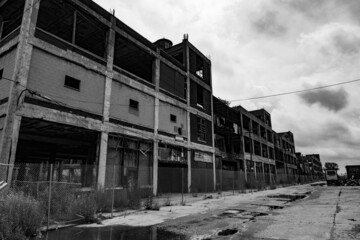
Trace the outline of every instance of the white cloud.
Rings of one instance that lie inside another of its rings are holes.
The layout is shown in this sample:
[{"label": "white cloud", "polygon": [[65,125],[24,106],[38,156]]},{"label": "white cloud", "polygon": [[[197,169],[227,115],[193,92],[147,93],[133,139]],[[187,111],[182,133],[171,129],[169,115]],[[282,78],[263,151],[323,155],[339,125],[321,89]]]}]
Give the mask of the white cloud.
[{"label": "white cloud", "polygon": [[[212,0],[183,1],[167,0],[162,1],[140,0],[136,1],[98,0],[95,1],[106,9],[116,9],[116,16],[152,42],[165,36],[175,43],[180,42],[184,33],[188,33],[192,43],[207,56],[211,55],[214,94],[224,99],[233,100],[285,92],[326,85],[360,78],[360,18],[358,12],[360,8],[360,0],[271,0],[261,0],[257,1],[239,0],[216,1]],[[360,153],[355,143],[360,140],[360,115],[358,93],[360,89],[359,84],[354,83],[341,86],[347,94],[347,106],[339,112],[330,111],[319,104],[308,105],[297,95],[260,99],[255,101],[235,102],[231,105],[242,105],[250,110],[263,107],[272,113],[273,126],[276,131],[292,131],[295,135],[295,141],[299,143],[297,150],[307,153],[320,153],[323,161],[337,161],[341,167],[346,163],[352,162]],[[325,135],[330,132],[342,131],[340,125],[345,125],[349,135]],[[327,89],[332,92],[338,92],[338,87]]]}]

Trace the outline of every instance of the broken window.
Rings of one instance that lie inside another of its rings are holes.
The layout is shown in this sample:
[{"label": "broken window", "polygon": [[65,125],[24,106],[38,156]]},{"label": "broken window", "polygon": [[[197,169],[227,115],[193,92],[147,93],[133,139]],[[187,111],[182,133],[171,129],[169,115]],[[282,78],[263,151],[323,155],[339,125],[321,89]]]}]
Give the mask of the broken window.
[{"label": "broken window", "polygon": [[215,148],[217,148],[221,151],[224,152],[225,150],[225,141],[224,137],[221,136],[216,134],[215,137]]},{"label": "broken window", "polygon": [[[115,37],[114,60],[115,70],[123,72],[129,76],[136,79],[139,78],[149,83],[153,83],[153,62],[155,58],[147,51],[142,48],[136,44],[127,39],[120,35],[121,34],[116,33]],[[183,93],[183,85],[181,85],[180,95],[184,94]],[[173,89],[174,87],[170,82],[170,88]],[[173,77],[181,78],[182,77],[177,75]],[[160,66],[160,70],[162,69]]]},{"label": "broken window", "polygon": [[197,85],[197,105],[203,108],[204,108],[204,89],[199,85]]},{"label": "broken window", "polygon": [[162,62],[160,64],[160,88],[161,88],[175,95],[184,99],[186,99],[187,93],[186,88],[187,90],[187,84],[185,76],[176,70],[170,67],[166,64]]},{"label": "broken window", "polygon": [[186,163],[187,161],[187,150],[186,152],[183,148],[165,144],[159,144],[158,151],[159,156],[159,160],[164,161],[172,161]]},{"label": "broken window", "polygon": [[243,115],[242,116],[243,124],[243,128],[248,131],[250,130],[250,120],[247,116]]},{"label": "broken window", "polygon": [[197,120],[197,137],[198,141],[200,141],[205,142],[206,140],[206,123],[205,119],[198,117]]},{"label": "broken window", "polygon": [[245,136],[244,137],[244,142],[245,148],[245,152],[250,153],[252,153],[252,140],[249,138]]},{"label": "broken window", "polygon": [[262,144],[262,156],[266,158],[268,157],[268,155],[267,146],[264,144]]},{"label": "broken window", "polygon": [[254,141],[254,154],[260,156],[261,156],[261,147],[259,142],[258,141]]},{"label": "broken window", "polygon": [[196,74],[198,77],[203,78],[204,76],[204,60],[198,55],[196,55]]},{"label": "broken window", "polygon": [[13,33],[17,30],[19,30],[22,22],[23,13],[24,9],[24,5],[25,1],[18,1],[13,0],[9,1],[5,1],[5,3],[1,6],[0,11],[0,39],[3,39]]},{"label": "broken window", "polygon": [[41,30],[36,32],[36,36],[41,38],[44,40],[57,45],[60,47],[66,46],[57,39],[60,39],[86,50],[91,53],[103,58],[105,57],[105,52],[108,27],[90,15],[78,9],[69,1],[65,0],[61,1],[55,0],[41,0],[37,23],[37,28]]}]

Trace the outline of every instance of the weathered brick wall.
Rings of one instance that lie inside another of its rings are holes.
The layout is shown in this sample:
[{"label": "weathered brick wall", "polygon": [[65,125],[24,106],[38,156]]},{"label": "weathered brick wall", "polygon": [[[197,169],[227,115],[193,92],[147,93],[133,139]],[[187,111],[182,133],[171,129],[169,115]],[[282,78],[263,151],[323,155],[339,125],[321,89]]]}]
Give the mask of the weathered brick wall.
[{"label": "weathered brick wall", "polygon": [[[38,49],[34,49],[31,64],[28,86],[30,89],[35,90],[48,97],[74,108],[101,115],[103,108],[103,101],[105,81],[105,77],[97,73],[88,70],[76,64],[67,61],[46,53]],[[81,81],[79,91],[65,87],[64,86],[65,76],[67,75]]]}]

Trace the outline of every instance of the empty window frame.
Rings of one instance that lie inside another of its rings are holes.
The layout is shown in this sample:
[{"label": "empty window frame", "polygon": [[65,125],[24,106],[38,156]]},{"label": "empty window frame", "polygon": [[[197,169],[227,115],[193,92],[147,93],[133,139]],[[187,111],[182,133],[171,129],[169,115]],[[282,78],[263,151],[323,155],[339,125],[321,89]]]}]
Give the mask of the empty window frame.
[{"label": "empty window frame", "polygon": [[201,78],[204,78],[204,60],[198,55],[196,55],[196,75]]},{"label": "empty window frame", "polygon": [[204,89],[199,85],[197,85],[197,105],[203,108],[204,108]]},{"label": "empty window frame", "polygon": [[80,85],[81,81],[75,78],[69,76],[65,76],[65,79],[64,86],[71,89],[75,90],[80,91]]},{"label": "empty window frame", "polygon": [[129,102],[129,108],[134,110],[138,110],[139,108],[139,102],[132,99],[130,99]]},{"label": "empty window frame", "polygon": [[4,39],[5,38],[16,31],[16,30],[20,28],[22,20],[24,8],[25,1],[17,1],[14,0],[10,1],[2,1],[4,2],[0,9],[0,39]]},{"label": "empty window frame", "polygon": [[47,0],[42,0],[41,2],[38,16],[37,27],[44,31],[53,35],[65,41],[78,46],[102,58],[105,56],[106,39],[108,27],[99,21],[94,17],[92,15],[78,9],[69,1]]},{"label": "empty window frame", "polygon": [[206,123],[205,119],[201,118],[198,117],[197,120],[197,137],[198,141],[200,141],[205,142],[206,140]]},{"label": "empty window frame", "polygon": [[170,121],[176,123],[177,121],[177,116],[176,115],[170,114]]}]

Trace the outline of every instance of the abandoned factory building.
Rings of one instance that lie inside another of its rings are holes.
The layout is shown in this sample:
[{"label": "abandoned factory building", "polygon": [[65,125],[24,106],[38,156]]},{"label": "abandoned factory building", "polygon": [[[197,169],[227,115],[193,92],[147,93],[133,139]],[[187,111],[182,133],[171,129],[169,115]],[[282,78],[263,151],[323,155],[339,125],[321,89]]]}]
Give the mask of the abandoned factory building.
[{"label": "abandoned factory building", "polygon": [[[39,181],[49,179],[50,175],[58,181],[77,182],[85,188],[122,188],[132,183],[140,187],[151,188],[155,194],[166,192],[212,191],[220,186],[225,179],[237,177],[237,172],[244,172],[244,182],[253,175],[269,182],[279,174],[296,175],[297,167],[295,153],[294,138],[291,132],[276,133],[272,130],[270,114],[263,109],[250,112],[241,107],[231,108],[213,96],[211,68],[211,61],[190,42],[186,33],[181,42],[174,45],[170,40],[161,39],[153,43],[148,40],[92,1],[82,0],[0,0],[0,176],[2,181]],[[230,170],[234,172],[221,177],[219,169]]]}]

